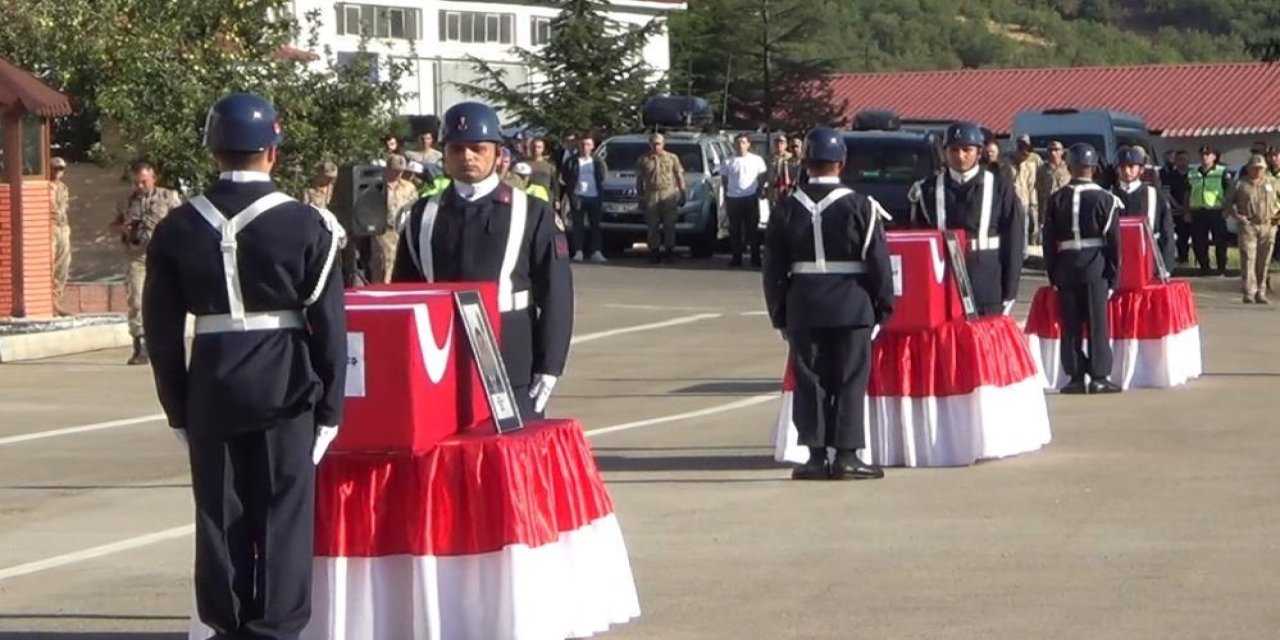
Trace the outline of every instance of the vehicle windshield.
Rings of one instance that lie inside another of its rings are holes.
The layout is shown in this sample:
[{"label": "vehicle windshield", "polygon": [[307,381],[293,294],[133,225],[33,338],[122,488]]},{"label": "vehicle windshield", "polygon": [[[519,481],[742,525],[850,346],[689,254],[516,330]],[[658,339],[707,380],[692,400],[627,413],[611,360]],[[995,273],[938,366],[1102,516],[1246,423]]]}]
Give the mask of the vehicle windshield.
[{"label": "vehicle windshield", "polygon": [[[632,141],[612,141],[603,145],[602,155],[610,171],[635,171],[637,163],[641,157],[649,151],[649,146],[647,142]],[[668,140],[665,145],[665,150],[678,156],[686,173],[699,173],[703,171],[702,151],[698,144],[687,142],[673,142]]]},{"label": "vehicle windshield", "polygon": [[882,140],[861,142],[846,138],[848,150],[845,168],[841,177],[845,183],[910,183],[930,175],[933,170],[933,160],[935,152],[931,146],[922,142]]}]

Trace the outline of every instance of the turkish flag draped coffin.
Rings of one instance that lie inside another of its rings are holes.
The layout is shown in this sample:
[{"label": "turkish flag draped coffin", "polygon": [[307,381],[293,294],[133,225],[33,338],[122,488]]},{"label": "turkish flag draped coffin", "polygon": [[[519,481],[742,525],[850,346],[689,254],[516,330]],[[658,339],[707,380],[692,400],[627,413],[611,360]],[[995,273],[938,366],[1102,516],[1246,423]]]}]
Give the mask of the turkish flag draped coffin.
[{"label": "turkish flag draped coffin", "polygon": [[[1108,318],[1113,354],[1113,365],[1110,379],[1124,388],[1167,388],[1182,385],[1202,374],[1202,360],[1197,310],[1192,289],[1185,280],[1174,280],[1167,283],[1150,284],[1137,290],[1117,290],[1108,303]],[[1040,382],[1045,388],[1058,389],[1065,385],[1068,379],[1061,366],[1060,351],[1061,323],[1057,292],[1051,285],[1037,289],[1024,329],[1030,350],[1036,361]]]},{"label": "turkish flag draped coffin", "polygon": [[456,283],[448,284],[404,284],[378,285],[346,292],[349,355],[344,422],[331,452],[356,452],[423,451],[448,436],[489,420],[491,415],[479,375],[453,296],[456,291],[478,290],[496,335],[500,335],[500,319],[496,299],[496,286],[491,283]]},{"label": "turkish flag draped coffin", "polygon": [[[915,230],[911,231],[891,231],[886,234],[892,269],[895,300],[895,311],[885,326],[885,331],[910,331],[932,329],[952,320],[963,317],[964,313],[958,287],[952,275],[943,231],[933,230]],[[961,247],[965,247],[965,233],[957,230],[957,239]]]},{"label": "turkish flag draped coffin", "polygon": [[[590,636],[639,616],[640,610],[627,552],[612,503],[579,424],[571,419],[529,422],[523,430],[503,435],[475,431],[449,436],[427,451],[389,454],[353,453],[327,456],[318,469],[312,615],[303,640],[406,639],[445,640],[558,640]],[[211,632],[197,622],[188,633],[191,640],[210,638]]]},{"label": "turkish flag draped coffin", "polygon": [[1140,290],[1156,281],[1154,247],[1146,225],[1146,218],[1130,217],[1120,217],[1118,232],[1120,247],[1120,259],[1116,290],[1125,291]]},{"label": "turkish flag draped coffin", "polygon": [[[984,459],[1001,458],[1037,450],[1051,441],[1047,407],[1036,374],[1035,363],[1015,322],[1004,315],[973,320],[954,320],[933,329],[917,331],[882,331],[874,343],[866,415],[867,448],[861,454],[865,461],[886,466],[963,466]],[[808,449],[798,446],[791,410],[796,374],[791,357],[787,357],[783,403],[773,434],[776,461],[802,463],[808,460]]]}]

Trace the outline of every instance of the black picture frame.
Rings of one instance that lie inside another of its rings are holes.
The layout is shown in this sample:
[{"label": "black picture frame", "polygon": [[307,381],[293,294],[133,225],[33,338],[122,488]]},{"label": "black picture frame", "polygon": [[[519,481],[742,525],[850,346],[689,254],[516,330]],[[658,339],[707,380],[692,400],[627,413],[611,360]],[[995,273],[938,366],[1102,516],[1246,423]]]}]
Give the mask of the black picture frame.
[{"label": "black picture frame", "polygon": [[976,318],[978,314],[972,284],[967,269],[965,248],[961,245],[956,233],[952,231],[944,231],[944,240],[950,265],[950,272],[956,284],[961,297],[963,309],[967,318],[971,320]]},{"label": "black picture frame", "polygon": [[1144,231],[1145,241],[1152,252],[1154,258],[1156,270],[1156,275],[1161,283],[1168,283],[1171,278],[1171,275],[1159,246],[1155,239],[1155,235],[1150,223],[1150,219],[1144,219]]},{"label": "black picture frame", "polygon": [[475,290],[454,292],[456,307],[463,322],[464,329],[478,368],[492,414],[496,430],[500,435],[523,429],[524,425],[505,366],[502,355],[479,293]]}]

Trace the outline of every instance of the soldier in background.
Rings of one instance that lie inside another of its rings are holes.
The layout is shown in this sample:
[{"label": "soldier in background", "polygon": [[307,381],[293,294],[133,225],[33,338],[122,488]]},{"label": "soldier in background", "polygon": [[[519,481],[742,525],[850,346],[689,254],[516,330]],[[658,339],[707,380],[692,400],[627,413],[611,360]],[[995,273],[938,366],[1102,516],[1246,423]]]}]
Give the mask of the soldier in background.
[{"label": "soldier in background", "polygon": [[55,312],[62,316],[72,315],[62,307],[62,299],[68,279],[71,260],[71,251],[69,217],[69,209],[70,195],[68,186],[64,181],[67,165],[66,161],[60,157],[56,157],[51,160],[52,174],[51,180],[53,225],[53,276]]},{"label": "soldier in background", "polygon": [[780,134],[773,138],[773,145],[772,152],[769,158],[769,173],[767,177],[768,195],[771,206],[776,208],[788,196],[795,183],[796,174],[793,170],[793,158],[789,152],[785,135]]},{"label": "soldier in background", "polygon": [[338,173],[338,167],[332,162],[326,161],[320,165],[319,171],[312,184],[304,193],[303,203],[328,210],[333,193],[334,186]]},{"label": "soldier in background", "polygon": [[1052,194],[1069,183],[1071,179],[1071,175],[1064,157],[1065,149],[1062,142],[1055,140],[1049,143],[1047,150],[1049,157],[1048,161],[1041,164],[1037,173],[1036,188],[1036,199],[1038,210],[1038,216],[1031,234],[1035,244],[1039,244],[1042,227],[1043,215],[1049,199]]},{"label": "soldier in background", "polygon": [[109,227],[119,235],[125,250],[126,264],[125,279],[128,302],[128,319],[129,331],[133,341],[133,350],[128,362],[129,366],[149,363],[142,321],[142,297],[146,274],[146,251],[156,226],[174,208],[182,204],[178,192],[156,186],[157,176],[155,168],[147,162],[139,161],[131,165],[133,189],[118,205],[116,217]]},{"label": "soldier in background", "polygon": [[648,229],[647,242],[650,252],[649,263],[668,262],[673,260],[676,233],[675,224],[677,209],[684,202],[685,184],[684,170],[679,157],[665,150],[665,137],[659,133],[653,133],[650,137],[650,152],[639,159],[636,169],[636,185],[638,198],[642,205]]},{"label": "soldier in background", "polygon": [[1161,183],[1168,193],[1174,217],[1176,260],[1177,264],[1184,264],[1188,262],[1191,233],[1189,202],[1191,187],[1188,175],[1189,169],[1189,154],[1184,150],[1178,150],[1174,153],[1172,165],[1161,172]]},{"label": "soldier in background", "polygon": [[404,177],[407,166],[404,156],[394,154],[387,157],[383,182],[363,192],[356,203],[356,211],[378,211],[385,216],[387,227],[385,231],[373,239],[370,263],[370,282],[375,283],[389,283],[399,240],[400,215],[402,210],[413,203],[418,198],[416,186]]},{"label": "soldier in background", "polygon": [[1280,220],[1280,191],[1266,171],[1267,165],[1263,155],[1253,155],[1244,169],[1245,178],[1236,183],[1228,193],[1224,208],[1224,214],[1232,217],[1237,221],[1243,299],[1244,303],[1269,304],[1266,287],[1277,224]]},{"label": "soldier in background", "polygon": [[1015,196],[1024,209],[1027,219],[1027,240],[1029,244],[1039,245],[1039,211],[1037,187],[1037,177],[1043,161],[1034,151],[1030,136],[1023,134],[1017,138],[1015,151],[1008,158],[1003,167],[1004,176],[1013,184]]}]

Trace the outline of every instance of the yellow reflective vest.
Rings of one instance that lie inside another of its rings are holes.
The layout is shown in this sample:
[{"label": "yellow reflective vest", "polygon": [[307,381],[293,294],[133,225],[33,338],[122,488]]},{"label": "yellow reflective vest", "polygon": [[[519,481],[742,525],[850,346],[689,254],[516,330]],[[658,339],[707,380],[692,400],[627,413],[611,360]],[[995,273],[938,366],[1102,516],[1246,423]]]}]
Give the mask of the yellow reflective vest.
[{"label": "yellow reflective vest", "polygon": [[1226,171],[1222,165],[1217,164],[1206,173],[1202,173],[1199,168],[1191,170],[1187,175],[1191,186],[1190,205],[1191,209],[1221,209],[1224,204],[1226,195],[1223,183]]},{"label": "yellow reflective vest", "polygon": [[551,202],[550,193],[546,188],[539,184],[534,183],[528,185],[525,190],[529,196],[540,199],[546,202]]}]

